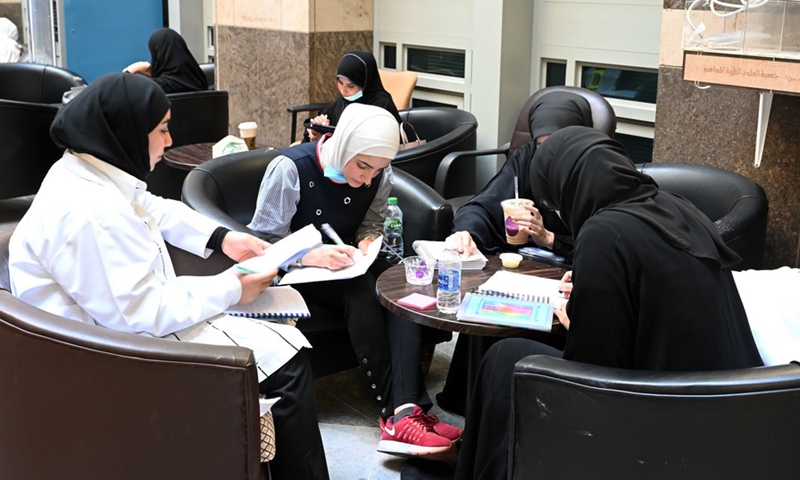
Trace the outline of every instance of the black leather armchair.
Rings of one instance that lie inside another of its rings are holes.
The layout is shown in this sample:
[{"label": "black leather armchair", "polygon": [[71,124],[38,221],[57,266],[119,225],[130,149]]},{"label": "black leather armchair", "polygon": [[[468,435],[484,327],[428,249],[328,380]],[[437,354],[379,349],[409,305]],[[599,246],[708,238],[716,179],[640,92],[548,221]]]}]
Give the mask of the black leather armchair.
[{"label": "black leather armchair", "polygon": [[[260,234],[247,228],[255,210],[257,195],[263,175],[268,165],[281,152],[262,149],[222,156],[204,163],[190,172],[183,185],[182,200],[192,208],[212,218],[231,230],[249,232],[260,237]],[[411,243],[417,239],[443,240],[450,233],[453,217],[452,208],[428,186],[405,172],[394,170],[395,182],[392,192],[406,213],[404,220],[404,242],[407,254],[412,252]],[[356,357],[349,340],[343,321],[313,321],[318,318],[341,319],[342,313],[333,309],[309,303],[310,321],[300,320],[296,326],[306,335],[313,348],[309,352],[315,378],[356,366]],[[437,332],[426,332],[425,341],[428,345],[449,339],[449,335],[442,335]]]},{"label": "black leather armchair", "polygon": [[661,189],[683,196],[690,201],[713,221],[726,244],[742,257],[742,263],[733,267],[737,270],[762,269],[768,216],[768,199],[762,187],[750,179],[736,173],[710,166],[687,164],[662,164],[644,163],[636,165],[638,169],[654,178]]},{"label": "black leather armchair", "polygon": [[530,111],[536,101],[543,96],[553,92],[560,92],[564,91],[582,96],[588,101],[592,112],[593,127],[604,132],[613,138],[616,127],[616,117],[613,109],[606,99],[594,91],[578,87],[564,86],[551,86],[537,91],[529,98],[520,110],[510,142],[496,148],[464,151],[455,151],[446,155],[440,164],[436,177],[435,190],[449,200],[455,211],[461,207],[476,191],[453,194],[451,184],[459,182],[459,177],[451,172],[455,165],[459,164],[459,171],[463,168],[461,164],[466,163],[478,156],[495,155],[503,155],[507,158],[518,148],[532,139],[529,120]]},{"label": "black leather armchair", "polygon": [[[227,91],[221,90],[202,91],[168,94],[171,105],[171,118],[169,126],[173,147],[199,143],[215,143],[228,135],[229,127],[229,95]],[[163,197],[179,200],[182,186],[188,171],[169,166],[164,162],[159,162],[147,180],[149,191]]]},{"label": "black leather armchair", "polygon": [[200,63],[199,65],[205,76],[210,90],[216,90],[215,79],[215,63],[208,62],[210,63]]},{"label": "black leather armchair", "polygon": [[9,100],[0,100],[0,146],[0,169],[3,173],[0,177],[0,199],[5,199],[35,194],[52,164],[62,156],[64,150],[56,146],[49,134],[50,126],[58,110],[58,106]]},{"label": "black leather armchair", "polygon": [[12,100],[42,104],[61,104],[63,94],[73,87],[86,85],[86,81],[80,76],[68,70],[53,66],[33,63],[0,63],[0,99]]},{"label": "black leather armchair", "polygon": [[[4,386],[0,401],[0,462],[5,478],[47,478],[114,479],[171,478],[211,479],[230,478],[254,479],[265,478],[260,463],[260,436],[257,373],[253,353],[246,348],[183,343],[120,332],[49,314],[12,296],[8,291],[8,231],[0,234],[0,345],[0,383]],[[203,264],[203,260],[185,252],[186,257],[176,264],[176,270],[192,261]]]},{"label": "black leather armchair", "polygon": [[511,479],[613,478],[618,479],[748,479],[752,478],[793,479],[800,475],[800,463],[797,458],[797,433],[800,428],[800,366],[796,363],[778,366],[715,372],[649,372],[607,368],[543,356],[530,356],[517,363],[513,383],[513,412],[509,466]]},{"label": "black leather armchair", "polygon": [[[476,180],[476,166],[474,160],[470,161],[466,157],[458,166],[458,170],[446,171],[439,175],[440,163],[445,156],[452,152],[475,149],[476,144],[478,121],[470,112],[454,108],[442,107],[422,107],[400,111],[401,119],[412,124],[420,138],[426,140],[425,144],[411,149],[398,152],[392,163],[393,168],[402,170],[421,180],[445,198],[466,194],[474,192]],[[438,179],[440,175],[457,179],[457,181],[446,182]],[[445,186],[439,188],[440,183]]]}]

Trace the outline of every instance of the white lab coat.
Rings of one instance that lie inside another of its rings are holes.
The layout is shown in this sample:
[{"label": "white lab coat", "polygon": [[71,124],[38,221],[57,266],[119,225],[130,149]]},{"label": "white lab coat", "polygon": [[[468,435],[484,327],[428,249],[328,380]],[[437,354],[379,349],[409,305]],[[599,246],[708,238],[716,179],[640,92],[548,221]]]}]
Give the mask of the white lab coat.
[{"label": "white lab coat", "polygon": [[310,347],[304,336],[294,327],[226,316],[222,313],[240,300],[242,284],[231,271],[208,277],[176,276],[164,242],[203,257],[210,255],[205,245],[218,224],[177,201],[164,199],[146,191],[146,184],[119,169],[88,155],[66,152],[48,173],[29,210],[16,228],[11,238],[9,263],[12,292],[24,301],[55,314],[121,331],[193,342],[229,345],[233,342],[252,349],[259,365],[259,381],[287,362],[302,347]]}]

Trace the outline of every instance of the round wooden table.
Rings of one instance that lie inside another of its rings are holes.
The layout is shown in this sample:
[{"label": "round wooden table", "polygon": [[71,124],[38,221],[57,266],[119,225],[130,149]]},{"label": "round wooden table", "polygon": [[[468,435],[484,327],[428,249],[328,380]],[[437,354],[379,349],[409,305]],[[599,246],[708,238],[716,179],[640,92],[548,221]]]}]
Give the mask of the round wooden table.
[{"label": "round wooden table", "polygon": [[[379,301],[386,309],[402,318],[438,329],[474,335],[502,337],[518,336],[531,332],[525,329],[469,323],[456,320],[455,314],[442,314],[434,306],[422,311],[412,309],[398,304],[397,300],[413,293],[418,293],[432,297],[436,296],[437,284],[435,280],[429,285],[415,286],[406,282],[403,264],[393,266],[382,273],[377,281],[376,288]],[[489,255],[486,267],[481,270],[462,270],[461,279],[462,299],[464,293],[472,291],[485,282],[496,272],[502,270],[560,280],[566,270],[561,268],[527,259],[523,259],[518,269],[505,269],[497,255]],[[554,328],[561,325],[554,321]]]}]

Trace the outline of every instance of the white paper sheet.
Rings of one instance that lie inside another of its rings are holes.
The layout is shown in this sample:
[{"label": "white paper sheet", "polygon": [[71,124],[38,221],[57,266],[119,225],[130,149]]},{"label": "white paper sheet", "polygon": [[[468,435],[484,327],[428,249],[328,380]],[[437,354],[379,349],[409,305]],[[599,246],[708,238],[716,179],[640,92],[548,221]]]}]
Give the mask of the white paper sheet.
[{"label": "white paper sheet", "polygon": [[312,267],[294,268],[284,275],[279,284],[284,285],[345,279],[353,278],[364,274],[375,260],[379,254],[382,242],[382,238],[377,238],[369,245],[367,255],[359,256],[357,254],[355,263],[351,266],[340,270],[335,271],[319,267]]}]

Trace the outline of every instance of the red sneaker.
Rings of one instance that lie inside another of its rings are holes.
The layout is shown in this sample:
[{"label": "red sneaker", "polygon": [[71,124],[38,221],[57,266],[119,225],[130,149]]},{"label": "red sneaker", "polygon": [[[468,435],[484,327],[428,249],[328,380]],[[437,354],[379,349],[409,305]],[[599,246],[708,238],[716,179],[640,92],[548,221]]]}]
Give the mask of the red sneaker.
[{"label": "red sneaker", "polygon": [[395,423],[393,416],[386,421],[379,419],[382,432],[378,447],[378,451],[385,453],[402,456],[410,456],[440,454],[454,448],[453,443],[447,438],[440,436],[428,425],[429,421],[420,407],[415,407],[412,413],[401,418]]},{"label": "red sneaker", "polygon": [[455,426],[443,422],[434,414],[424,414],[424,421],[428,427],[432,428],[433,431],[440,436],[448,439],[452,442],[456,442],[460,440],[463,434],[463,430]]}]

